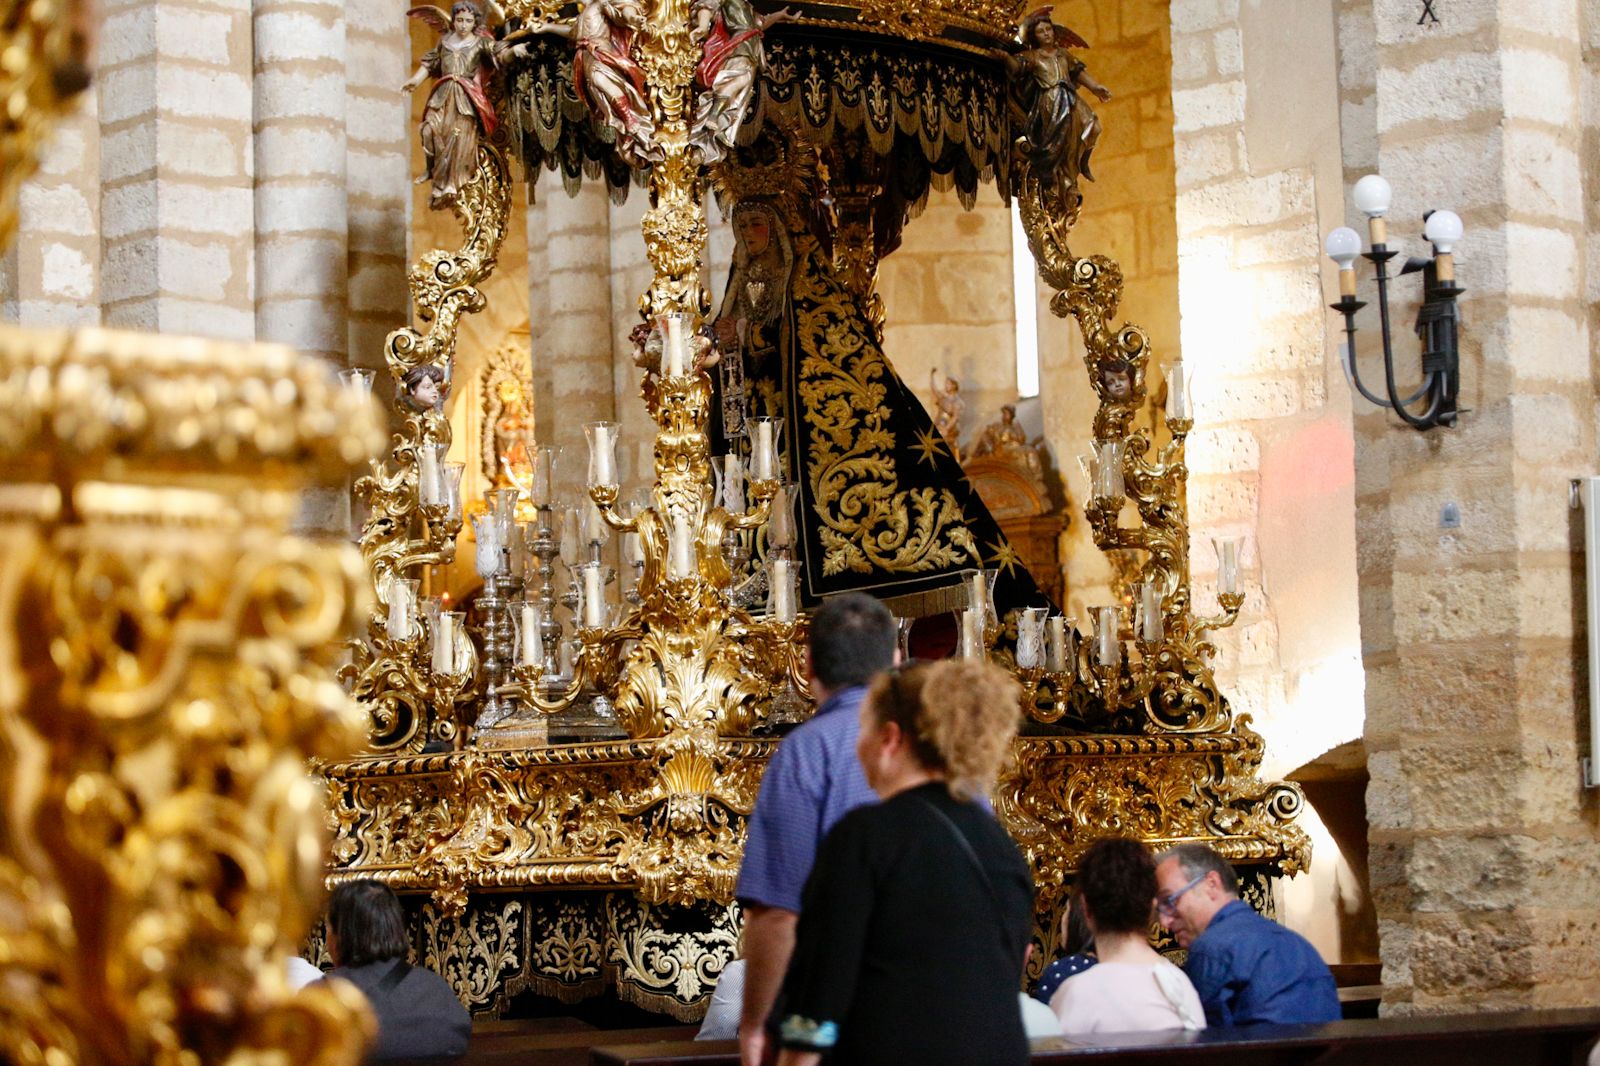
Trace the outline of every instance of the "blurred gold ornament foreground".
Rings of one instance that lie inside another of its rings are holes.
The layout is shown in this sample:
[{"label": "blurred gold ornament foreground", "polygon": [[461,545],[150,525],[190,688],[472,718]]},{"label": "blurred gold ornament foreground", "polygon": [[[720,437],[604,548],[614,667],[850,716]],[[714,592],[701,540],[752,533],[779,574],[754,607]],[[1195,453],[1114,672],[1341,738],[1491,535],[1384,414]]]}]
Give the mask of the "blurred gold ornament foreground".
[{"label": "blurred gold ornament foreground", "polygon": [[306,773],[308,758],[340,756],[360,744],[364,719],[332,677],[338,639],[363,616],[367,581],[355,550],[314,543],[287,533],[305,484],[335,485],[382,441],[371,400],[344,387],[321,364],[284,348],[94,330],[71,333],[0,328],[0,659],[0,778],[8,788],[0,843],[0,1054],[15,1063],[344,1063],[358,1061],[374,1026],[359,993],[337,985],[289,992],[284,962],[316,916],[325,846],[322,787]]}]

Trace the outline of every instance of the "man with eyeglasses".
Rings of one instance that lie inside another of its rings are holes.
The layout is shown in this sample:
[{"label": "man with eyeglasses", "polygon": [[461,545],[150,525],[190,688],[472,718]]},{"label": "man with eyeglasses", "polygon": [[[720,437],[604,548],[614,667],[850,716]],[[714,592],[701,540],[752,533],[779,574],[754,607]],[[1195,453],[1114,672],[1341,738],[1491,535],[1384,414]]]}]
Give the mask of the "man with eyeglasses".
[{"label": "man with eyeglasses", "polygon": [[1184,969],[1200,997],[1210,1026],[1240,1026],[1264,1023],[1305,1023],[1338,1020],[1341,1016],[1335,982],[1328,968],[1311,944],[1299,935],[1259,915],[1239,899],[1237,878],[1231,866],[1210,848],[1200,844],[1182,844],[1157,856],[1157,911],[1160,922],[1189,953]]}]

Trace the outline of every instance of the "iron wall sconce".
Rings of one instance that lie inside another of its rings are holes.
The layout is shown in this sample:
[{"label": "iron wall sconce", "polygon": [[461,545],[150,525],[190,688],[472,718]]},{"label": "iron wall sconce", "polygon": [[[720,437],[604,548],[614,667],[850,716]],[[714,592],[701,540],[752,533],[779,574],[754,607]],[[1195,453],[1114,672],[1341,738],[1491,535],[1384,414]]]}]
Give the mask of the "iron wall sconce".
[{"label": "iron wall sconce", "polygon": [[[1394,410],[1405,423],[1421,431],[1456,424],[1459,382],[1457,298],[1465,290],[1454,283],[1453,250],[1463,236],[1462,221],[1453,211],[1433,210],[1424,215],[1424,237],[1433,245],[1433,259],[1409,257],[1399,274],[1423,273],[1423,301],[1414,325],[1421,344],[1422,383],[1408,396],[1402,396],[1396,384],[1388,298],[1388,262],[1399,253],[1388,248],[1386,215],[1392,203],[1392,186],[1379,175],[1367,175],[1357,183],[1352,194],[1356,205],[1369,219],[1370,250],[1362,253],[1360,235],[1348,226],[1335,229],[1327,237],[1326,252],[1340,267],[1340,300],[1330,306],[1344,316],[1347,339],[1345,370],[1356,390],[1371,403]],[[1354,261],[1358,254],[1374,263],[1380,316],[1387,400],[1372,393],[1361,380],[1355,354],[1356,313],[1368,304],[1356,298]],[[1420,414],[1412,411],[1420,403]]]}]

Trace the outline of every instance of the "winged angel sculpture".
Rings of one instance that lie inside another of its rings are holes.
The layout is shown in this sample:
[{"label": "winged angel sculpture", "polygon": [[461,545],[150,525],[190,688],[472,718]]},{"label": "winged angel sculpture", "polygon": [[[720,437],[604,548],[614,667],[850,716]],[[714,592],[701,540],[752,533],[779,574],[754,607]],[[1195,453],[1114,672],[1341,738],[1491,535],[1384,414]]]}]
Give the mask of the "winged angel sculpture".
[{"label": "winged angel sculpture", "polygon": [[1052,8],[1047,6],[1030,13],[1022,24],[1019,52],[1005,61],[1013,85],[1013,98],[1025,117],[1022,125],[1025,155],[1037,174],[1052,177],[1062,195],[1062,203],[1071,209],[1081,198],[1079,178],[1094,179],[1089,160],[1101,134],[1101,123],[1080,92],[1086,90],[1105,103],[1113,94],[1087,73],[1086,64],[1067,51],[1069,47],[1088,48],[1087,42],[1073,31],[1052,21]]},{"label": "winged angel sculpture", "polygon": [[526,45],[510,45],[496,40],[484,24],[484,12],[474,0],[457,0],[448,13],[430,4],[409,8],[407,15],[425,22],[441,36],[436,47],[425,53],[415,73],[402,85],[402,92],[411,93],[429,77],[436,79],[426,103],[420,131],[427,172],[416,182],[431,181],[430,207],[438,209],[453,201],[475,172],[479,138],[493,136],[498,120],[489,95],[491,74],[503,59],[526,53]]}]

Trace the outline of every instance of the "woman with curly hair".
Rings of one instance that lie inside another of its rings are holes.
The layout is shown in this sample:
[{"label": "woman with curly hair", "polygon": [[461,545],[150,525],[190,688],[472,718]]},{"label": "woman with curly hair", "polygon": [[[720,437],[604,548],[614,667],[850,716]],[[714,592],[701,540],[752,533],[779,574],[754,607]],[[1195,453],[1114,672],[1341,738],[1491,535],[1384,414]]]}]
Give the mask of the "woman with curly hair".
[{"label": "woman with curly hair", "polygon": [[1033,892],[1030,872],[1018,849],[977,797],[989,789],[1010,752],[1020,715],[1018,686],[1006,673],[987,663],[951,660],[910,666],[878,676],[862,705],[858,757],[880,802],[848,813],[825,838],[804,891],[794,953],[778,1011],[782,1066],[813,1066],[826,1052],[829,1064],[1025,1064],[1030,1056],[1018,1005],[1018,985],[1030,931]]},{"label": "woman with curly hair", "polygon": [[1154,950],[1149,941],[1157,889],[1154,862],[1146,846],[1138,840],[1109,837],[1092,844],[1080,862],[1075,889],[1083,901],[1084,917],[1094,937],[1098,960],[1095,966],[1066,979],[1051,997],[1050,1005],[1061,1021],[1064,1035],[1079,1041],[1096,1033],[1119,1033],[1150,1030],[1205,1028],[1205,1015],[1197,993],[1185,973]]}]

